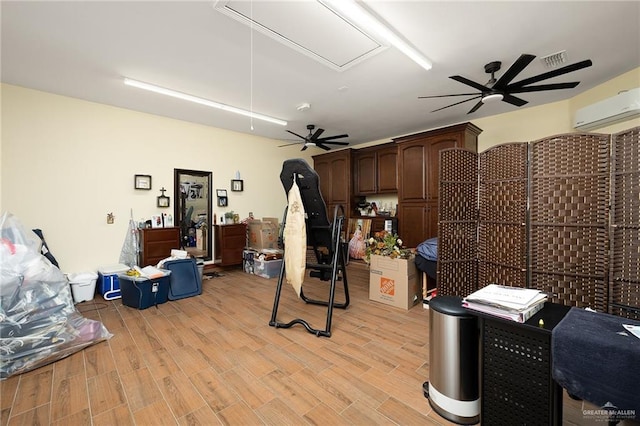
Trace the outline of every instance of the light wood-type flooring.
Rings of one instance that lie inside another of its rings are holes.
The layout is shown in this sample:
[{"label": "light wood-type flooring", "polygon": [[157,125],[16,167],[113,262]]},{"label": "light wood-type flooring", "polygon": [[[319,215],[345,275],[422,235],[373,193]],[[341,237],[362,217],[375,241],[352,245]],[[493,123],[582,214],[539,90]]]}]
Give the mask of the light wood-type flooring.
[{"label": "light wood-type flooring", "polygon": [[[139,310],[123,306],[120,300],[105,302],[99,294],[91,301],[75,305],[87,317],[102,321],[114,337],[57,362],[1,382],[1,425],[328,425],[451,425],[434,412],[423,395],[422,385],[429,377],[429,311],[418,305],[407,312],[368,300],[368,271],[366,266],[352,262],[347,266],[351,303],[347,310],[335,309],[331,338],[316,337],[299,325],[286,329],[277,329],[269,326],[277,279],[266,279],[244,273],[241,269],[228,269],[220,276],[204,280],[202,295]],[[307,319],[315,328],[325,328],[326,307],[304,305],[290,287],[284,286],[277,319],[285,323],[296,317]],[[582,415],[583,404],[565,397],[564,424],[598,424]],[[328,287],[327,283],[309,277],[304,287],[308,295],[321,298]],[[337,293],[338,301],[342,300],[341,284]]]}]

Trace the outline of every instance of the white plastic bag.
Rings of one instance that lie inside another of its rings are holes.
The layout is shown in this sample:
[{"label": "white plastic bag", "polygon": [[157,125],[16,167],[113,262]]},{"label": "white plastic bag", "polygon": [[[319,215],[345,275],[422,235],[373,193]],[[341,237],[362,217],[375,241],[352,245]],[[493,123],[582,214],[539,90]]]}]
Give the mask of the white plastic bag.
[{"label": "white plastic bag", "polygon": [[23,373],[61,359],[95,343],[108,339],[112,336],[101,322],[84,318],[74,307],[69,284],[62,272],[40,253],[35,243],[27,238],[23,227],[13,215],[5,212],[0,218],[0,300],[0,379]]}]

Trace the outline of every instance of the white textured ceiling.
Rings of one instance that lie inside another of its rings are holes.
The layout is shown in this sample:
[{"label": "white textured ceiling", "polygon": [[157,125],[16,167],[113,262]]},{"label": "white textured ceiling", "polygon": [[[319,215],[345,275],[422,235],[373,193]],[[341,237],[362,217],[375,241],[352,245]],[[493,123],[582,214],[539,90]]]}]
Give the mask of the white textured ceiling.
[{"label": "white textured ceiling", "polygon": [[[307,123],[326,129],[323,137],[346,132],[352,144],[378,140],[515,110],[514,106],[502,102],[486,105],[468,116],[472,102],[430,113],[461,98],[418,99],[418,96],[469,92],[470,88],[447,77],[457,74],[484,84],[489,78],[482,67],[490,61],[503,61],[502,73],[524,52],[540,57],[566,50],[567,64],[591,58],[594,66],[549,80],[544,83],[581,81],[576,89],[521,94],[530,107],[569,98],[619,75],[640,66],[640,1],[539,2],[366,1],[362,4],[380,17],[433,62],[431,71],[424,70],[393,47],[385,48],[339,71],[253,27],[218,10],[221,4],[213,1],[170,2],[78,1],[1,2],[1,74],[2,82],[275,139],[274,149],[281,140],[292,138],[286,129],[305,135]],[[306,47],[341,65],[369,48],[367,38],[350,39],[353,30],[331,17],[321,5],[315,2],[252,1],[222,1],[254,17],[255,21],[283,31],[288,39],[305,42]],[[123,86],[124,76],[288,120],[288,127],[253,121],[254,131],[248,118]],[[517,80],[548,71],[537,58],[518,76]],[[307,101],[312,107],[305,112],[296,108]]]}]

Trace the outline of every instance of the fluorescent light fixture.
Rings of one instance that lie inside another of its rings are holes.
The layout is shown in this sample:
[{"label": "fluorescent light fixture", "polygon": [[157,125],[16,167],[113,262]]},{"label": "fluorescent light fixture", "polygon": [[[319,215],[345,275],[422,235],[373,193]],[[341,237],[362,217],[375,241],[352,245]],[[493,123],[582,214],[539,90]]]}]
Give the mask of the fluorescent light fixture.
[{"label": "fluorescent light fixture", "polygon": [[349,22],[350,22],[361,30],[372,35],[376,35],[388,42],[425,69],[429,71],[432,67],[431,61],[421,54],[418,50],[411,46],[359,5],[353,0],[317,0],[321,3]]},{"label": "fluorescent light fixture", "polygon": [[503,95],[498,93],[494,93],[482,97],[482,99],[481,99],[483,103],[489,103],[501,101],[503,99]]},{"label": "fluorescent light fixture", "polygon": [[287,121],[282,120],[265,115],[239,108],[191,95],[165,88],[151,84],[127,78],[124,79],[124,84],[130,86],[188,101],[234,113],[276,124],[283,126],[287,126]]}]

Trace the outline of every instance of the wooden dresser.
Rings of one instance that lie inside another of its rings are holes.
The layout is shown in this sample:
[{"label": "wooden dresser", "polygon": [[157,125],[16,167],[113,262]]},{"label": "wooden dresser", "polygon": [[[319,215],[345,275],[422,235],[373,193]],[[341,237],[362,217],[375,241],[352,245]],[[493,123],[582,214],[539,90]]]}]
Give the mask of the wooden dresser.
[{"label": "wooden dresser", "polygon": [[139,245],[140,249],[139,258],[139,267],[151,265],[155,266],[159,261],[168,257],[171,255],[171,249],[180,249],[180,233],[178,227],[171,227],[167,228],[153,228],[141,229],[139,232]]},{"label": "wooden dresser", "polygon": [[241,265],[243,261],[243,251],[246,245],[247,232],[245,224],[228,224],[226,225],[215,225],[215,246],[216,258],[221,259],[220,266],[226,266]]}]

